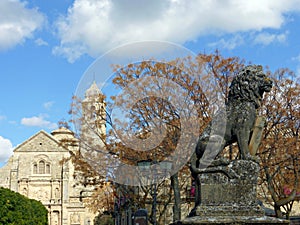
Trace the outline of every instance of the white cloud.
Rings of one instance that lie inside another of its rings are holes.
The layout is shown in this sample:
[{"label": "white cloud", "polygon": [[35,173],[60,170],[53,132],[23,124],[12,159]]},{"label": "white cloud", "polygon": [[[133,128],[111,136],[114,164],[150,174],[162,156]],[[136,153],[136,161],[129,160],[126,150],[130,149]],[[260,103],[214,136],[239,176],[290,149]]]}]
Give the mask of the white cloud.
[{"label": "white cloud", "polygon": [[300,53],[298,56],[294,57],[292,57],[292,60],[295,61],[300,62]]},{"label": "white cloud", "polygon": [[27,126],[32,126],[44,128],[51,129],[55,129],[57,128],[57,124],[55,123],[53,123],[45,119],[46,116],[44,115],[38,115],[40,116],[35,116],[27,118],[22,118],[21,120],[21,124]]},{"label": "white cloud", "polygon": [[227,35],[219,40],[215,42],[209,44],[210,47],[212,47],[220,49],[227,49],[231,50],[246,43],[250,43],[262,45],[269,45],[273,43],[285,43],[289,32],[285,31],[287,32],[277,34],[273,34],[269,32],[256,32],[240,33],[236,33],[232,35]]},{"label": "white cloud", "polygon": [[35,40],[35,44],[38,46],[48,46],[49,44],[47,42],[40,38],[39,38]]},{"label": "white cloud", "polygon": [[13,153],[13,146],[10,140],[2,137],[1,135],[0,137],[0,162],[4,162],[8,160],[8,159]]},{"label": "white cloud", "polygon": [[265,28],[279,29],[285,21],[285,13],[292,10],[300,10],[300,0],[253,0],[249,1],[231,0],[196,0],[192,1],[180,0],[167,0],[163,1],[159,0],[133,0],[129,1],[125,0],[75,0],[73,4],[68,10],[67,15],[59,19],[56,24],[58,37],[61,39],[60,45],[53,48],[53,54],[66,56],[71,63],[84,54],[88,54],[94,57],[121,44],[135,41],[152,40],[158,40],[182,43],[193,40],[202,35],[240,32],[249,31],[260,31]]},{"label": "white cloud", "polygon": [[23,42],[27,38],[32,37],[33,32],[42,27],[45,20],[45,18],[37,9],[33,8],[29,9],[24,2],[20,2],[19,0],[1,0],[0,3],[0,51],[8,49]]},{"label": "white cloud", "polygon": [[279,34],[273,34],[266,32],[262,32],[257,35],[254,40],[254,43],[259,44],[268,45],[275,42],[282,43],[284,43],[285,42],[287,38],[288,32],[283,33]]},{"label": "white cloud", "polygon": [[217,48],[227,49],[231,50],[243,44],[244,43],[244,39],[241,35],[237,34],[238,35],[234,35],[233,37],[226,40],[223,38],[216,42],[212,43],[209,44],[209,46]]},{"label": "white cloud", "polygon": [[8,121],[8,123],[14,125],[18,125],[18,122],[13,120],[9,120],[11,121]]},{"label": "white cloud", "polygon": [[50,101],[46,102],[43,104],[44,108],[48,110],[53,106],[54,102],[55,101]]}]

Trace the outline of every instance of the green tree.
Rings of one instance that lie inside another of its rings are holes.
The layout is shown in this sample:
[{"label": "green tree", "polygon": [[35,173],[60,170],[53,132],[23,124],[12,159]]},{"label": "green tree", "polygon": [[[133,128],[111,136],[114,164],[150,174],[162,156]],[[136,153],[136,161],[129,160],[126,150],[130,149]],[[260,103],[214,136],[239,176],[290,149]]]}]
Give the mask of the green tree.
[{"label": "green tree", "polygon": [[7,225],[48,225],[48,212],[41,202],[28,198],[20,194],[7,189],[0,187],[0,224]]},{"label": "green tree", "polygon": [[113,217],[109,214],[99,214],[95,217],[94,221],[94,225],[114,225],[114,221]]}]

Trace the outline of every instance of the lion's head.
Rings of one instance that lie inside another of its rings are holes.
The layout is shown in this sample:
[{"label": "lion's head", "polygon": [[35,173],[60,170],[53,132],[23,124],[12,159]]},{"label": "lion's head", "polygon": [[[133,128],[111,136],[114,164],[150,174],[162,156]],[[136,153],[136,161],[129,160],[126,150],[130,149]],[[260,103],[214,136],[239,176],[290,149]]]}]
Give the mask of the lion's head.
[{"label": "lion's head", "polygon": [[270,92],[273,84],[272,80],[264,74],[263,69],[261,65],[249,65],[244,68],[239,72],[237,76],[235,76],[231,84],[228,98],[228,102],[240,101],[244,101],[253,102],[257,108],[260,106],[262,97],[264,92]]}]

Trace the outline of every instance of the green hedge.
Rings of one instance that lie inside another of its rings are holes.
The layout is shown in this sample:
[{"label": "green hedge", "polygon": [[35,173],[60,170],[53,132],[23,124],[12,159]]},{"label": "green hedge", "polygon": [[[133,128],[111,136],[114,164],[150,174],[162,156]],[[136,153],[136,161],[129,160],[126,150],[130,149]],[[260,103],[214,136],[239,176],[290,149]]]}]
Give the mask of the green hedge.
[{"label": "green hedge", "polygon": [[28,198],[20,194],[4,188],[0,187],[0,224],[3,225],[48,225],[48,212],[41,202],[34,200]]},{"label": "green hedge", "polygon": [[94,225],[114,225],[115,223],[114,224],[114,219],[110,216],[112,215],[99,215],[95,217],[94,221]]}]

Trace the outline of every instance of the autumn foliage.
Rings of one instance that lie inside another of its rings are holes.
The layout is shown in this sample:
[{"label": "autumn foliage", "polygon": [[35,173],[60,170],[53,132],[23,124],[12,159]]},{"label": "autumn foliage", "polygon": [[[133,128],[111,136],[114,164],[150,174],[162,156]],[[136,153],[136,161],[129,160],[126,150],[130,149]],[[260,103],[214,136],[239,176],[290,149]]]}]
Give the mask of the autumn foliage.
[{"label": "autumn foliage", "polygon": [[[187,175],[186,165],[194,148],[192,143],[197,141],[198,136],[211,119],[220,105],[226,103],[230,84],[233,77],[245,66],[245,61],[237,57],[224,57],[217,51],[212,54],[200,54],[195,57],[182,58],[167,62],[158,62],[154,60],[144,61],[124,66],[120,65],[114,65],[114,78],[112,82],[116,89],[123,90],[123,95],[115,96],[99,96],[102,102],[105,98],[105,116],[96,110],[94,115],[106,120],[106,134],[97,134],[97,129],[94,129],[95,134],[104,144],[103,149],[93,149],[101,152],[108,163],[113,161],[113,164],[104,164],[108,169],[109,174],[102,174],[103,179],[110,176],[114,180],[115,173],[123,165],[136,166],[138,162],[148,160],[156,163],[172,158],[173,168],[178,168],[170,174],[176,176],[179,170]],[[268,74],[274,81],[274,89],[265,97],[259,114],[266,118],[265,130],[258,154],[261,159],[261,197],[273,204],[278,216],[282,216],[282,210],[288,215],[299,191],[299,142],[300,84],[295,75],[287,69],[280,69],[274,72],[266,69]],[[179,183],[171,182],[173,191],[169,192],[170,201],[175,201],[178,211],[173,219],[180,219],[180,208]],[[71,111],[72,114],[78,114],[81,122],[85,122],[84,114],[80,114],[81,101],[77,97]],[[133,193],[131,199],[141,205],[145,199]],[[116,106],[124,113],[119,117],[113,117],[113,110]],[[186,140],[182,148],[177,149],[181,139]],[[145,188],[143,196],[149,197],[149,189]],[[101,197],[93,203],[100,205]],[[184,130],[184,126],[191,127],[190,131]],[[169,158],[177,152],[179,157]],[[95,192],[100,197],[99,189]],[[95,159],[95,155],[91,154],[91,158]],[[238,157],[230,154],[230,158]],[[180,104],[175,100],[180,99]],[[107,201],[104,196],[103,201]]]},{"label": "autumn foliage", "polygon": [[266,189],[262,188],[263,192],[261,193],[274,207],[277,216],[280,217],[286,216],[288,218],[295,200],[299,200],[300,192],[299,174],[300,170],[299,159],[300,159],[299,144],[300,118],[300,85],[299,80],[292,71],[285,69],[280,69],[271,75],[274,81],[274,86],[272,90],[264,100],[262,111],[266,119],[266,123],[263,140],[260,149],[259,155],[262,161],[262,174],[261,178],[262,184]]}]

